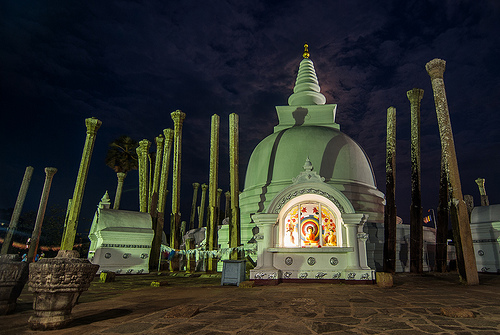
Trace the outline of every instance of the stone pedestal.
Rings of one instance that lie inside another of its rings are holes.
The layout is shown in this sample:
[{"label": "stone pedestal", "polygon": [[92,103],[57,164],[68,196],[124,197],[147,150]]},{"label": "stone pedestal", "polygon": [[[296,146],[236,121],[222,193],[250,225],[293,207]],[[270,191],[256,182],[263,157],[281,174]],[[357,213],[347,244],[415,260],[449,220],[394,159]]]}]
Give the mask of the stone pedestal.
[{"label": "stone pedestal", "polygon": [[34,294],[33,306],[34,314],[28,321],[32,329],[37,330],[44,330],[64,328],[71,320],[71,312],[78,298],[82,292],[87,290],[99,267],[98,265],[92,264],[86,259],[78,258],[78,252],[73,250],[61,250],[58,254],[56,258],[48,259],[43,259],[35,263],[30,263],[29,278],[29,288]]},{"label": "stone pedestal", "polygon": [[246,260],[223,260],[223,267],[221,279],[221,285],[235,285],[239,286],[239,284],[245,280]]},{"label": "stone pedestal", "polygon": [[21,256],[15,254],[0,255],[0,315],[4,315],[13,312],[16,307],[16,301],[20,294],[28,278],[28,263],[24,262],[21,262]]}]

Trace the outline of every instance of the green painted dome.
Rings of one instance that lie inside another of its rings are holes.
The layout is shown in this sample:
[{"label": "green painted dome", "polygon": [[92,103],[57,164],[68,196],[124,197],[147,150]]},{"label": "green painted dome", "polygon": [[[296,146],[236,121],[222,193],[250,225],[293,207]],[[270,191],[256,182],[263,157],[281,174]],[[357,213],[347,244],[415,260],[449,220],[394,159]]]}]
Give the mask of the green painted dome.
[{"label": "green painted dome", "polygon": [[370,161],[361,147],[348,136],[335,128],[318,126],[299,126],[286,129],[273,133],[260,142],[253,152],[250,159],[245,180],[245,190],[256,187],[261,187],[267,184],[279,182],[290,183],[303,169],[304,162],[308,156],[312,163],[315,171],[329,183],[333,182],[342,184],[359,183],[376,188],[376,184]]}]

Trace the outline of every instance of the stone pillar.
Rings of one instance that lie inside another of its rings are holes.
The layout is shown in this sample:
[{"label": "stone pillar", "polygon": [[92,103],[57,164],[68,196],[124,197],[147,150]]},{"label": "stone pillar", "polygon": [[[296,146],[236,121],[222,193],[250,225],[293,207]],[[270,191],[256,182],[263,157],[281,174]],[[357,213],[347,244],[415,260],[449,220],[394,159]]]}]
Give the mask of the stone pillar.
[{"label": "stone pillar", "polygon": [[[180,204],[181,169],[182,132],[182,127],[186,114],[179,110],[177,110],[171,113],[171,116],[174,123],[174,144],[173,167],[172,203],[171,224],[170,228],[171,236],[170,247],[174,249],[179,249],[180,243],[180,225],[181,221]],[[178,262],[171,262],[170,267],[171,271],[178,270]]]},{"label": "stone pillar", "polygon": [[467,211],[468,213],[469,219],[470,221],[472,210],[473,212],[474,206],[474,200],[472,195],[466,195],[468,194],[464,195],[464,201],[466,204]]},{"label": "stone pillar", "polygon": [[86,139],[76,183],[71,203],[71,207],[67,217],[63,239],[61,246],[61,250],[72,250],[74,243],[83,196],[91,158],[95,141],[96,134],[102,123],[101,121],[95,118],[88,118],[84,121],[86,122],[87,132]]},{"label": "stone pillar", "polygon": [[150,185],[148,197],[148,212],[150,213],[152,220],[152,228],[154,232],[154,236],[153,238],[149,261],[149,269],[154,271],[158,270],[160,254],[162,234],[163,230],[164,213],[161,214],[162,218],[159,219],[160,214],[158,213],[159,187],[161,174],[164,144],[165,140],[161,134],[155,138],[156,146],[156,153],[154,169],[149,173],[153,175],[153,179]]},{"label": "stone pillar", "polygon": [[199,183],[194,183],[192,184],[193,188],[193,194],[191,210],[190,216],[189,229],[194,229],[194,224],[196,211],[197,197],[198,189],[200,185]]},{"label": "stone pillar", "polygon": [[161,134],[155,138],[156,146],[156,153],[154,171],[152,171],[153,175],[153,180],[151,188],[150,186],[149,205],[149,211],[151,214],[151,209],[152,197],[156,192],[157,196],[159,191],[160,178],[161,174],[162,162],[165,138]]},{"label": "stone pillar", "polygon": [[200,228],[204,226],[204,213],[206,201],[206,193],[208,189],[208,185],[206,184],[202,184],[201,187],[202,190],[201,201],[199,208],[199,216],[198,214],[199,221],[198,228]]},{"label": "stone pillar", "polygon": [[273,228],[279,218],[277,214],[260,213],[252,215],[252,218],[256,225],[259,229],[259,233],[255,237],[258,243],[257,254],[257,266],[250,271],[250,279],[254,280],[257,279],[278,280],[281,276],[281,271],[274,267],[273,262],[273,253],[268,250],[274,246]]},{"label": "stone pillar", "polygon": [[475,285],[479,284],[469,220],[466,207],[463,198],[456,155],[455,150],[453,136],[449,114],[443,77],[446,61],[439,59],[434,59],[426,64],[426,69],[431,78],[432,85],[441,140],[442,150],[445,160],[445,165],[449,184],[450,204],[450,209],[454,234],[455,245],[457,253],[457,263],[459,272],[461,279],[471,285]]},{"label": "stone pillar", "polygon": [[13,234],[16,230],[18,222],[22,209],[31,179],[33,171],[33,166],[29,166],[25,168],[25,172],[15,205],[10,221],[8,230],[3,243],[0,254],[7,254],[9,250],[11,243]]},{"label": "stone pillar", "polygon": [[[368,215],[362,214],[343,214],[342,218],[346,227],[346,232],[347,246],[353,248],[353,252],[348,253],[346,258],[347,264],[346,270],[359,270],[363,269],[360,263],[360,252],[361,252],[359,243],[358,238],[363,238],[367,236],[357,234],[363,234],[363,227]],[[366,258],[366,248],[364,251]]]},{"label": "stone pillar", "polygon": [[217,225],[220,225],[221,223],[220,215],[221,209],[220,203],[221,197],[223,190],[219,188],[217,190],[216,210],[217,215],[216,221]]},{"label": "stone pillar", "polygon": [[411,105],[411,195],[410,218],[410,272],[417,273],[422,273],[423,269],[423,224],[421,200],[421,170],[420,129],[420,103],[424,93],[423,89],[414,88],[406,93]]},{"label": "stone pillar", "polygon": [[231,192],[229,191],[227,191],[223,194],[225,194],[225,218],[230,218],[231,214],[231,201],[230,203]]},{"label": "stone pillar", "polygon": [[123,186],[124,180],[127,174],[127,173],[122,172],[118,172],[117,175],[118,182],[117,187],[113,209],[119,209],[120,201],[121,201],[121,197]]},{"label": "stone pillar", "polygon": [[[229,137],[230,171],[230,190],[231,198],[230,202],[231,206],[231,211],[229,227],[229,248],[236,248],[240,246],[241,242],[239,196],[240,192],[239,185],[239,117],[236,113],[229,114]],[[238,260],[238,251],[232,251],[229,259]]]},{"label": "stone pillar", "polygon": [[437,216],[436,249],[436,270],[439,272],[447,272],[447,241],[448,231],[449,215],[448,186],[447,175],[444,158],[442,154],[441,163],[439,198]]},{"label": "stone pillar", "polygon": [[481,198],[481,206],[489,206],[489,201],[488,197],[486,193],[485,186],[485,179],[481,178],[479,178],[474,181],[477,183],[479,190]]},{"label": "stone pillar", "polygon": [[53,177],[57,171],[57,169],[53,167],[46,167],[45,170],[46,176],[38,211],[35,223],[30,242],[27,258],[28,262],[34,262],[36,258],[43,221],[47,204]]},{"label": "stone pillar", "polygon": [[[196,266],[196,258],[195,253],[190,252],[186,252],[186,272],[190,273],[195,272]],[[193,250],[194,248],[194,238],[187,238],[185,242],[186,247],[186,251]]]},{"label": "stone pillar", "polygon": [[149,172],[148,164],[149,154],[149,149],[151,142],[146,139],[139,142],[139,145],[136,150],[138,157],[139,188],[139,208],[140,212],[148,212],[148,200]]},{"label": "stone pillar", "polygon": [[181,239],[183,238],[186,233],[187,222],[186,221],[182,221],[181,224],[180,231]]},{"label": "stone pillar", "polygon": [[385,272],[395,273],[396,265],[396,220],[397,212],[395,200],[396,170],[396,108],[390,106],[387,110],[387,128],[386,151],[386,202],[384,214],[384,261],[383,268]]},{"label": "stone pillar", "polygon": [[[208,212],[209,218],[207,226],[207,247],[209,251],[218,250],[218,242],[217,204],[218,175],[219,155],[219,140],[220,118],[218,115],[214,114],[211,121],[211,135],[210,158],[209,189],[209,199]],[[209,256],[207,267],[207,272],[212,272],[217,270],[217,260],[213,256]]]},{"label": "stone pillar", "polygon": [[[153,219],[153,227],[155,234],[153,239],[150,257],[150,269],[154,269],[159,264],[163,230],[164,230],[165,212],[165,205],[168,192],[167,187],[171,150],[173,139],[173,129],[163,129],[164,136],[163,149],[158,149],[157,154],[162,156],[161,162],[162,160],[157,196],[152,196],[152,206],[154,202],[153,199],[157,199],[156,210],[156,219]],[[155,177],[157,171],[160,171],[160,166],[155,166]],[[158,182],[154,182],[155,186]],[[158,163],[157,159],[156,163]]]},{"label": "stone pillar", "polygon": [[170,129],[165,129],[163,130],[165,142],[164,143],[163,155],[161,172],[160,185],[159,184],[158,209],[159,217],[164,216],[166,199],[168,192],[167,190],[170,161],[171,152],[173,140],[174,130]]}]

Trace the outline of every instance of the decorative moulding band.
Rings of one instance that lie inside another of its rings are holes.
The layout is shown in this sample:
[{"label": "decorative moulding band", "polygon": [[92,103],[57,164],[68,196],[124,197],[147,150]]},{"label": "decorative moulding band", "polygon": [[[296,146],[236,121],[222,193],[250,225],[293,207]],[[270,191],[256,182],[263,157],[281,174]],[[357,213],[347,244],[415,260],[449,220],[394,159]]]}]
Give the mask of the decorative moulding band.
[{"label": "decorative moulding band", "polygon": [[337,199],[330,194],[324,191],[318,189],[310,188],[306,188],[304,189],[296,190],[283,197],[274,209],[272,213],[279,213],[281,209],[286,203],[292,199],[301,195],[308,194],[316,194],[324,197],[333,202],[337,206],[339,210],[342,214],[346,213],[344,208]]},{"label": "decorative moulding band", "polygon": [[151,245],[138,245],[120,244],[103,244],[99,247],[104,248],[114,248],[112,247],[119,248],[151,248]]},{"label": "decorative moulding band", "polygon": [[296,247],[298,248],[268,248],[267,250],[268,252],[277,253],[342,253],[353,252],[353,247],[323,247],[319,248],[315,247],[310,247],[302,248]]}]

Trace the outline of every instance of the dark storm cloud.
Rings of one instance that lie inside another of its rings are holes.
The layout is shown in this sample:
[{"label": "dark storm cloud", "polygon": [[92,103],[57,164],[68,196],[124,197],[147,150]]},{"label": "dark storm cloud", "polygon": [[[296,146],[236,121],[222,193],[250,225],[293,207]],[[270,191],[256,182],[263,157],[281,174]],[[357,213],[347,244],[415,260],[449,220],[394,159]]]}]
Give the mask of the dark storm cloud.
[{"label": "dark storm cloud", "polygon": [[[498,165],[499,142],[496,129],[500,117],[496,110],[500,102],[500,64],[499,4],[493,1],[437,1],[353,1],[349,2],[299,1],[205,1],[151,1],[143,3],[130,1],[72,2],[3,2],[0,9],[0,100],[3,118],[0,140],[12,144],[3,150],[0,208],[13,206],[25,165],[34,165],[39,174],[33,187],[31,204],[36,204],[43,179],[42,167],[53,165],[60,169],[55,177],[51,197],[55,202],[64,203],[71,195],[85,135],[84,118],[94,116],[104,121],[98,135],[83,207],[91,214],[106,188],[114,193],[116,177],[103,163],[108,143],[122,134],[151,141],[166,128],[173,127],[170,112],[181,108],[187,115],[183,132],[183,194],[190,204],[191,182],[208,182],[210,116],[215,113],[221,115],[221,187],[226,189],[228,115],[234,112],[240,115],[240,157],[242,178],[252,149],[278,124],[274,106],[285,105],[292,91],[304,41],[309,43],[321,88],[329,103],[338,104],[337,120],[343,131],[361,144],[372,161],[380,189],[384,192],[386,111],[390,105],[398,109],[398,189],[404,214],[409,202],[409,103],[405,92],[416,86],[425,90],[422,106],[422,156],[425,194],[432,194],[423,206],[435,206],[440,150],[439,138],[429,77],[425,71],[425,63],[437,57],[447,60],[445,81],[465,193],[478,194],[473,179],[485,176],[492,201],[500,195],[493,186],[500,183],[492,166]],[[132,173],[126,180],[125,189],[136,189],[137,179]],[[137,206],[136,191],[129,201],[121,200],[132,209]]]}]

